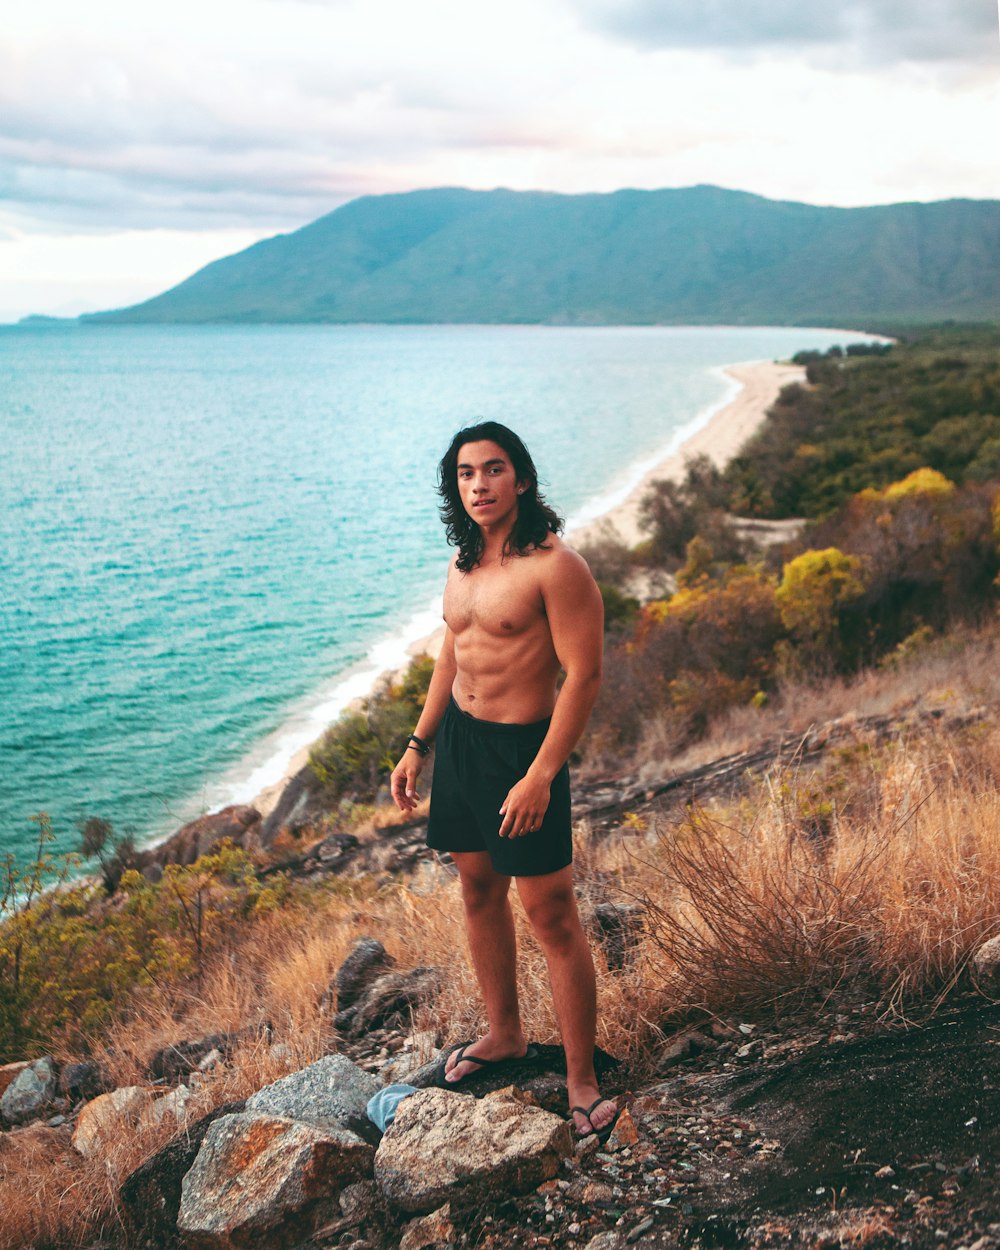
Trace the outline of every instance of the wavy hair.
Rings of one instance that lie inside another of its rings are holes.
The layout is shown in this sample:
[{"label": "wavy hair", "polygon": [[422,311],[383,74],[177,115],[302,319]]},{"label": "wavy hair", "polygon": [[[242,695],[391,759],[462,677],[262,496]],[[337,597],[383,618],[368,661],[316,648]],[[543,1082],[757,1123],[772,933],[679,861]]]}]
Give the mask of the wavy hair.
[{"label": "wavy hair", "polygon": [[503,548],[502,557],[526,554],[529,550],[547,547],[546,539],[563,531],[564,521],[545,501],[539,489],[537,471],[531,457],[520,437],[502,423],[487,421],[463,428],[455,434],[438,468],[438,492],[441,497],[440,516],[445,525],[449,543],[458,547],[457,568],[465,573],[471,571],[480,560],[484,545],[482,530],[467,512],[460,497],[457,474],[458,456],[461,447],[467,443],[488,440],[497,443],[510,458],[517,483],[526,485],[524,492],[518,496],[517,518]]}]

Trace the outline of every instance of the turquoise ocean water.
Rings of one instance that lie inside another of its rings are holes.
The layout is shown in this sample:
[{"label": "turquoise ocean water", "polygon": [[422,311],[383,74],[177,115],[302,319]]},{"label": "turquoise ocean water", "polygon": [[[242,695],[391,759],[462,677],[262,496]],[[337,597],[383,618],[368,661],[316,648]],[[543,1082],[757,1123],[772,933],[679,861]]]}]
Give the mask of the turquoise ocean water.
[{"label": "turquoise ocean water", "polygon": [[448,557],[433,487],[436,463],[455,429],[475,419],[499,419],[518,429],[531,449],[551,500],[573,520],[590,518],[619,500],[647,467],[736,391],[720,367],[729,362],[775,358],[864,336],[814,329],[425,327],[0,328],[0,850],[28,851],[39,810],[51,815],[59,849],[75,849],[78,822],[95,814],[145,840],[163,836],[201,812],[251,797],[280,778],[294,750],[315,739],[336,712],[439,621],[437,600]]}]

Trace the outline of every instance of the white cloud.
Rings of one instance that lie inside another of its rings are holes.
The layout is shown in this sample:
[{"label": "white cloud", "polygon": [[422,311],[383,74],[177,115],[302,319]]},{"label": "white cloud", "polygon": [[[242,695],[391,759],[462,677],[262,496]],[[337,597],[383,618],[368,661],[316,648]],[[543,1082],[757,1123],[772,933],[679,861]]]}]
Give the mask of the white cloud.
[{"label": "white cloud", "polygon": [[[435,185],[498,186],[576,191],[714,183],[812,202],[846,204],[998,194],[998,170],[984,158],[997,128],[998,89],[978,55],[959,56],[965,40],[978,39],[984,24],[977,0],[928,1],[904,32],[893,34],[903,0],[849,0],[834,12],[779,0],[711,0],[705,5],[681,5],[678,0],[507,0],[503,5],[452,0],[243,0],[243,4],[108,0],[39,0],[10,10],[0,41],[0,228],[79,238],[129,229],[149,233],[165,228],[220,242],[226,229],[262,234],[301,225],[357,195]],[[918,38],[949,51],[947,63],[902,55]],[[877,69],[870,66],[872,40],[888,49]],[[81,258],[98,259],[92,244],[78,243]],[[29,252],[21,252],[22,281],[29,282]]]},{"label": "white cloud", "polygon": [[884,64],[902,61],[997,60],[997,11],[991,0],[841,0],[836,4],[803,4],[801,0],[703,0],[697,5],[684,0],[576,0],[584,20],[643,47],[719,48],[743,52],[755,49],[794,48],[798,55],[833,48],[856,63]]}]

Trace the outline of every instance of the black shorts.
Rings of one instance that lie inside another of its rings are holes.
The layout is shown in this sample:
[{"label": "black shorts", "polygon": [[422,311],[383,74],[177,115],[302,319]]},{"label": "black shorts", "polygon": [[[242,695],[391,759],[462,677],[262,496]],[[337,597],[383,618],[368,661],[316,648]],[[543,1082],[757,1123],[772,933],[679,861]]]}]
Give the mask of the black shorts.
[{"label": "black shorts", "polygon": [[540,829],[517,837],[499,837],[500,808],[510,789],[525,776],[549,728],[549,719],[527,725],[484,721],[465,712],[451,699],[436,738],[427,841],[429,848],[450,852],[488,852],[495,872],[510,876],[537,876],[560,870],[572,862],[572,837],[568,767],[564,764],[551,783],[549,804]]}]

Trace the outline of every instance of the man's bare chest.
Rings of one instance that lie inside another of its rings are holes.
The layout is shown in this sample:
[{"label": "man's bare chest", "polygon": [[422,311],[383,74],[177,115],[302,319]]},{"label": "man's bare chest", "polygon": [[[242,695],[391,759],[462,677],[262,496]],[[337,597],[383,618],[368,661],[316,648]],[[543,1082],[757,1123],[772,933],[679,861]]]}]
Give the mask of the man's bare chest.
[{"label": "man's bare chest", "polygon": [[457,636],[469,630],[482,631],[498,637],[510,637],[530,631],[544,618],[544,605],[537,581],[527,569],[518,569],[506,564],[496,568],[476,569],[466,575],[453,569],[446,586],[444,598],[444,614],[448,625]]}]

